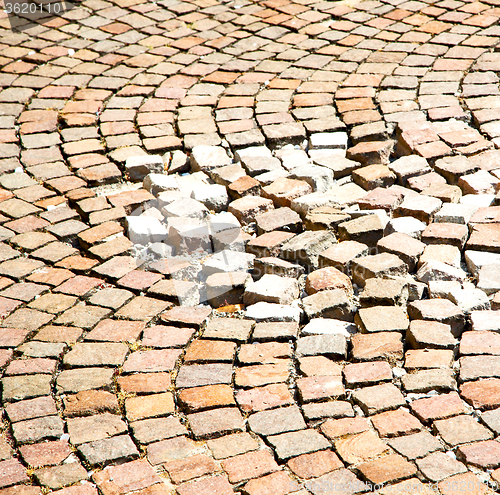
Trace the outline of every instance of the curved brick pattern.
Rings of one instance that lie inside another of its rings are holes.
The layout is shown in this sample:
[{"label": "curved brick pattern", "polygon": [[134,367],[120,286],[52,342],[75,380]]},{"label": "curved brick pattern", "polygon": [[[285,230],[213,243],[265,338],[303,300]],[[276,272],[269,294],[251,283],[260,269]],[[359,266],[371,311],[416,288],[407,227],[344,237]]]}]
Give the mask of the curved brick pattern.
[{"label": "curved brick pattern", "polygon": [[499,10],[496,2],[373,0],[350,2],[302,0],[163,0],[85,0],[56,15],[16,16],[3,11],[0,17],[0,425],[0,495],[37,495],[57,491],[64,495],[229,495],[236,492],[251,495],[422,492],[456,493],[464,484],[471,493],[490,493],[500,480],[500,238],[500,99]]}]

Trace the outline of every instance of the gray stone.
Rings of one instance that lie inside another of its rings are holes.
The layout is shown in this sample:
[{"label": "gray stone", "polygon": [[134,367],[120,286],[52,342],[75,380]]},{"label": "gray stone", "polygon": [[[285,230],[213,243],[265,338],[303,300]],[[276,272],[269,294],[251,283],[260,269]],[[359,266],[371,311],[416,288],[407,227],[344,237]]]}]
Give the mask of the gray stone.
[{"label": "gray stone", "polygon": [[481,251],[465,250],[464,255],[465,260],[468,269],[474,276],[478,276],[480,270],[482,266],[487,265],[500,264],[500,254],[498,253],[485,252]]},{"label": "gray stone", "polygon": [[420,370],[414,373],[404,375],[401,379],[404,389],[409,392],[420,393],[427,392],[431,390],[456,390],[457,386],[453,371],[449,369],[429,369],[425,370]]},{"label": "gray stone", "polygon": [[102,388],[110,390],[113,384],[114,369],[105,368],[87,368],[85,369],[79,369],[65,370],[60,373],[56,381],[57,393],[60,394],[74,392],[74,393],[86,390],[98,389]]},{"label": "gray stone", "polygon": [[216,273],[225,272],[252,271],[255,255],[239,252],[228,250],[223,250],[213,255],[204,262],[202,270],[207,276]]},{"label": "gray stone", "polygon": [[113,414],[105,413],[87,417],[77,418],[67,418],[68,431],[70,438],[70,442],[74,445],[100,440],[113,436],[125,433],[128,429],[127,425],[122,421],[121,417]]},{"label": "gray stone", "polygon": [[318,255],[323,252],[336,242],[335,236],[332,232],[324,231],[309,231],[298,235],[287,241],[282,245],[281,250],[282,255],[286,260],[299,263],[308,266],[318,268]]},{"label": "gray stone", "polygon": [[111,462],[131,460],[135,458],[139,457],[139,452],[131,438],[127,434],[96,441],[80,445],[78,449],[83,458],[91,465],[96,465],[107,464]]},{"label": "gray stone", "polygon": [[64,364],[70,366],[83,366],[87,367],[94,366],[119,366],[123,364],[128,353],[129,349],[127,345],[123,343],[77,343],[64,357]]},{"label": "gray stone", "polygon": [[217,184],[212,184],[210,185],[203,185],[193,188],[191,195],[192,198],[198,201],[211,211],[220,212],[226,209],[229,202],[227,191],[225,186]]},{"label": "gray stone", "polygon": [[257,321],[262,322],[266,321],[271,322],[300,322],[301,312],[300,307],[263,302],[259,302],[246,308],[246,312],[245,317]]},{"label": "gray stone", "polygon": [[297,405],[293,406],[280,408],[270,411],[262,411],[251,415],[248,419],[248,423],[252,431],[257,434],[266,436],[304,429],[306,428],[306,424]]},{"label": "gray stone", "polygon": [[280,460],[284,460],[303,454],[314,452],[325,449],[330,448],[331,446],[330,442],[318,432],[312,429],[299,430],[301,431],[285,433],[279,435],[267,437],[268,442],[274,447],[276,454]]},{"label": "gray stone", "polygon": [[190,198],[178,199],[165,206],[161,210],[165,217],[169,218],[172,217],[187,217],[202,220],[209,214],[209,210],[200,202]]},{"label": "gray stone", "polygon": [[2,378],[2,386],[3,390],[2,397],[3,401],[7,401],[25,399],[42,396],[51,395],[51,384],[52,376],[44,374],[37,374],[35,375],[25,375],[6,377]]},{"label": "gray stone", "polygon": [[159,193],[167,191],[179,191],[179,186],[176,177],[170,175],[151,173],[146,176],[143,181],[143,187],[156,197]]},{"label": "gray stone", "polygon": [[12,428],[14,437],[19,444],[28,443],[35,443],[45,439],[59,439],[64,433],[64,422],[57,416],[46,416],[44,417],[13,423]]},{"label": "gray stone", "polygon": [[500,290],[500,263],[495,263],[491,264],[486,264],[482,266],[479,270],[478,275],[478,279],[477,288],[480,289],[489,295],[493,294]]},{"label": "gray stone", "polygon": [[172,416],[171,417],[148,419],[134,422],[130,425],[132,429],[134,438],[141,444],[148,444],[174,437],[188,434],[187,428],[180,422],[179,418]]},{"label": "gray stone", "polygon": [[336,334],[331,335],[316,335],[299,338],[297,342],[297,349],[296,351],[298,356],[306,356],[327,355],[337,358],[341,357],[345,358],[347,355],[347,341],[345,335]]}]

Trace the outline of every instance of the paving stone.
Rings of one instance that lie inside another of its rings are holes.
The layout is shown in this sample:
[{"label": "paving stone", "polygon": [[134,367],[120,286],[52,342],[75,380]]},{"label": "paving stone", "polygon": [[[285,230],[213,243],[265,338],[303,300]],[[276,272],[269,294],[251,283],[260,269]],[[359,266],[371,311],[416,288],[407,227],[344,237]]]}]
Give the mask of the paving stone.
[{"label": "paving stone", "polygon": [[444,453],[438,452],[429,455],[421,459],[416,459],[416,464],[425,477],[430,481],[436,482],[453,475],[466,472],[466,468],[463,464]]},{"label": "paving stone", "polygon": [[399,407],[405,404],[404,398],[398,388],[391,384],[383,384],[364,388],[353,393],[353,397],[356,403],[358,403],[366,414],[372,414]]},{"label": "paving stone", "polygon": [[37,481],[44,486],[53,489],[59,489],[73,484],[82,480],[86,480],[88,476],[84,467],[78,462],[53,467],[40,469],[35,471],[34,475]]},{"label": "paving stone", "polygon": [[121,435],[110,438],[96,441],[79,446],[79,451],[88,463],[92,465],[101,464],[106,464],[115,460],[126,459],[131,459],[138,457],[139,453],[135,445],[129,436],[125,435]]},{"label": "paving stone", "polygon": [[274,448],[279,459],[284,460],[303,454],[310,453],[328,448],[330,445],[326,438],[314,430],[308,429],[295,432],[285,433],[268,437],[268,440]]}]

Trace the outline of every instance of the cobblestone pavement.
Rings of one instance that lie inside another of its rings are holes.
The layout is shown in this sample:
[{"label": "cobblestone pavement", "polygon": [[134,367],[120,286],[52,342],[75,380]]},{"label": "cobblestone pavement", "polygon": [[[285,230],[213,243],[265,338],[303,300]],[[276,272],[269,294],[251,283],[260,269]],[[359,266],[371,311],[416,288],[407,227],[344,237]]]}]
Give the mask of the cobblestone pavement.
[{"label": "cobblestone pavement", "polygon": [[31,21],[3,14],[0,21],[0,363],[1,376],[0,495],[41,495],[55,490],[61,495],[226,495],[235,492],[251,495],[389,493],[487,494],[496,491],[500,476],[500,267],[500,115],[499,2],[371,0],[350,4],[316,0],[218,1],[85,0],[60,16]]}]

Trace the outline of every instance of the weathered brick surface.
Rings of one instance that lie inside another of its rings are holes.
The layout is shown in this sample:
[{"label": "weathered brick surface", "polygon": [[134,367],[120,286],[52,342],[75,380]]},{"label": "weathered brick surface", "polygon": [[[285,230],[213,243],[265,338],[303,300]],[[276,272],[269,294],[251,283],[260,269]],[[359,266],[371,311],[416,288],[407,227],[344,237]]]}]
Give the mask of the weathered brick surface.
[{"label": "weathered brick surface", "polygon": [[494,3],[364,1],[341,4],[332,1],[176,2],[141,3],[136,0],[65,5],[57,16],[25,17],[4,13],[0,54],[0,362],[3,423],[0,439],[0,495],[40,495],[41,491],[62,490],[61,495],[230,495],[236,491],[251,495],[315,495],[432,490],[424,482],[436,482],[438,492],[448,495],[464,482],[474,494],[488,491],[478,480],[499,480],[500,311],[500,161],[498,11]]}]

